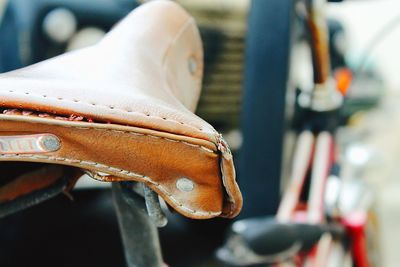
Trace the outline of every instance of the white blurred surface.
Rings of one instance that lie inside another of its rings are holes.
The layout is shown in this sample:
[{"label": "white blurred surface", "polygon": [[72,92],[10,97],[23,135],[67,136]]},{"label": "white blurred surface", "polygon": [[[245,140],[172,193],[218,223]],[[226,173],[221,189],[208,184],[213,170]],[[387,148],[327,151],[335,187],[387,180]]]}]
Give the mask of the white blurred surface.
[{"label": "white blurred surface", "polygon": [[53,41],[59,43],[65,43],[73,36],[77,29],[77,20],[73,12],[68,9],[64,8],[55,8],[46,14],[44,18],[42,28],[47,37]]},{"label": "white blurred surface", "polygon": [[[336,4],[330,4],[328,11],[330,15],[341,20],[345,25],[350,43],[349,53],[353,56],[362,56],[366,45],[384,25],[396,17],[400,16],[400,0],[359,0],[357,1],[346,1]],[[382,40],[371,55],[374,58],[381,69],[390,90],[395,90],[400,91],[400,77],[399,73],[400,67],[400,22],[399,26]]]},{"label": "white blurred surface", "polygon": [[80,29],[70,40],[67,47],[67,51],[70,51],[90,46],[95,44],[101,40],[104,36],[106,34],[102,29],[95,27],[85,27],[87,28]]},{"label": "white blurred surface", "polygon": [[[400,130],[400,24],[378,44],[370,56],[380,69],[387,86],[387,92],[382,103],[378,109],[366,115],[361,121],[361,127],[368,136],[366,140],[367,145],[372,147],[374,151],[374,163],[367,171],[366,177],[376,191],[377,206],[380,224],[383,267],[396,267],[400,265],[400,254],[397,249],[400,238]],[[329,14],[343,22],[346,28],[350,42],[349,53],[354,58],[362,56],[368,43],[383,27],[396,17],[400,17],[400,0],[361,0],[359,1],[348,1],[343,3],[330,5]]]},{"label": "white blurred surface", "polygon": [[389,92],[380,107],[374,111],[367,114],[361,120],[359,127],[366,137],[362,142],[374,151],[371,157],[371,163],[365,170],[364,178],[370,183],[372,190],[374,190],[377,210],[379,218],[380,230],[380,240],[383,266],[388,267],[395,267],[399,266],[400,260],[400,253],[398,253],[398,240],[400,240],[400,143],[399,139],[400,133],[400,93],[393,92]]}]

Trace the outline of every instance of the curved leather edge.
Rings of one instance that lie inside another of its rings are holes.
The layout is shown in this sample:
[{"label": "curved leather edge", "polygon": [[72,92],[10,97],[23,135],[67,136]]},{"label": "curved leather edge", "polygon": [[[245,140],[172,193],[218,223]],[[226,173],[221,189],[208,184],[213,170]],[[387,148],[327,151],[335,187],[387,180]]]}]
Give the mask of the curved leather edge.
[{"label": "curved leather edge", "polygon": [[[219,216],[234,217],[240,210],[242,203],[240,192],[236,184],[232,158],[226,144],[221,142],[216,145],[210,142],[189,137],[179,136],[144,129],[115,125],[105,125],[93,123],[61,121],[44,118],[31,118],[15,115],[0,115],[0,121],[14,121],[14,125],[5,125],[2,130],[9,131],[18,128],[28,132],[49,132],[57,135],[68,129],[77,131],[74,135],[66,137],[65,142],[81,143],[78,136],[85,133],[90,135],[99,133],[99,131],[91,132],[89,127],[98,127],[103,130],[98,137],[102,137],[108,132],[118,138],[133,138],[133,142],[150,142],[146,147],[150,147],[157,142],[168,149],[186,152],[181,155],[177,154],[170,159],[175,161],[173,158],[181,158],[183,164],[191,157],[191,161],[195,160],[197,167],[184,166],[180,167],[181,171],[170,176],[165,169],[167,181],[163,178],[146,176],[147,170],[136,173],[131,169],[127,169],[117,164],[118,160],[114,161],[116,165],[107,165],[103,162],[90,161],[92,158],[70,158],[60,154],[30,155],[0,155],[0,160],[27,161],[51,163],[74,166],[80,168],[97,172],[106,172],[111,176],[105,176],[101,180],[110,182],[132,180],[146,183],[175,209],[184,216],[196,219],[206,219]],[[175,186],[175,178],[185,174],[193,178],[199,188],[194,194],[178,192]],[[61,129],[50,128],[45,125],[52,125],[65,127]],[[74,151],[88,148],[77,146]],[[172,166],[169,171],[175,172],[178,162],[176,167]],[[137,131],[139,135],[125,132],[129,129],[133,133]],[[168,160],[162,160],[161,164],[168,164]],[[33,125],[28,130],[28,124],[23,123],[29,123]],[[158,165],[161,172],[164,165]],[[165,139],[172,140],[173,137],[176,141],[164,141]],[[79,152],[72,151],[72,156]],[[100,147],[97,153],[104,150]],[[110,146],[114,143],[109,140]],[[177,145],[181,147],[174,149]],[[201,170],[197,172],[199,166]],[[200,159],[198,163],[196,158]]]},{"label": "curved leather edge", "polygon": [[223,184],[225,188],[227,196],[224,199],[224,204],[222,213],[220,217],[232,218],[237,216],[241,210],[243,205],[243,199],[238,185],[236,181],[236,174],[235,169],[233,163],[233,157],[231,152],[224,139],[220,135],[218,148],[221,152],[220,164],[222,179]]}]

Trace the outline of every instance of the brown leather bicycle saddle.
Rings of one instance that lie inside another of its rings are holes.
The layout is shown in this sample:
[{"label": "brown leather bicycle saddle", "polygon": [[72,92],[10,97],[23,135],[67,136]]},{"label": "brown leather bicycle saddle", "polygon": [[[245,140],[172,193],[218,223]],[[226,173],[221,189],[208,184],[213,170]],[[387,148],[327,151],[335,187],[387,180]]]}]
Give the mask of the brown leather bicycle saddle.
[{"label": "brown leather bicycle saddle", "polygon": [[0,172],[0,203],[11,200],[52,183],[67,173],[71,180],[69,187],[84,172],[89,173],[93,178],[108,182],[123,181],[138,181],[146,184],[160,195],[169,205],[182,214],[191,218],[232,217],[239,213],[242,203],[241,195],[235,180],[235,173],[230,150],[220,135],[205,121],[193,114],[199,97],[202,77],[203,59],[201,40],[194,21],[180,6],[168,1],[153,1],[136,9],[122,21],[97,45],[60,56],[25,68],[0,75]]}]

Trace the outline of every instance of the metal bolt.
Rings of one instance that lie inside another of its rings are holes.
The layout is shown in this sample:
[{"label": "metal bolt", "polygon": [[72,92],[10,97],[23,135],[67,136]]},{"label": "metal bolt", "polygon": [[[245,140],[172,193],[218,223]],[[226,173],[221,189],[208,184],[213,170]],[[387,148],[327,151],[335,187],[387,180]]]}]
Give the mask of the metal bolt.
[{"label": "metal bolt", "polygon": [[46,135],[48,136],[44,136],[41,141],[41,145],[47,150],[45,151],[56,151],[60,149],[61,145],[61,143],[59,139],[55,136],[51,135]]},{"label": "metal bolt", "polygon": [[176,187],[181,191],[185,192],[189,192],[193,190],[194,188],[194,182],[191,180],[187,178],[179,178],[176,183]]},{"label": "metal bolt", "polygon": [[194,57],[190,57],[188,61],[188,65],[190,73],[193,74],[197,71],[197,62],[195,58]]}]

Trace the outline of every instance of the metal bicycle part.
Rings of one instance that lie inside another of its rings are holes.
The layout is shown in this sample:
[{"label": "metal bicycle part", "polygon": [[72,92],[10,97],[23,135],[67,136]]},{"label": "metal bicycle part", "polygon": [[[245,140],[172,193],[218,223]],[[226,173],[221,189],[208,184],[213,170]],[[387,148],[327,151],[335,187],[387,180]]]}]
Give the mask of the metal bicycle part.
[{"label": "metal bicycle part", "polygon": [[278,221],[273,217],[258,218],[246,219],[235,222],[232,226],[225,245],[217,251],[217,256],[221,261],[238,266],[248,266],[254,264],[260,264],[281,263],[289,260],[297,254],[301,252],[309,252],[320,240],[325,234],[329,234],[334,239],[341,239],[345,234],[345,229],[338,224],[326,224],[283,223]]},{"label": "metal bicycle part", "polygon": [[157,228],[158,227],[163,227],[167,225],[168,221],[166,217],[162,211],[157,193],[156,193],[147,186],[148,185],[142,184],[143,188],[143,192],[144,194],[147,211],[150,218]]},{"label": "metal bicycle part", "polygon": [[68,185],[69,181],[67,178],[62,178],[52,185],[48,187],[20,197],[10,202],[0,203],[0,218],[2,218],[12,214],[23,210],[36,205],[52,198],[58,195],[63,192]]},{"label": "metal bicycle part", "polygon": [[163,265],[161,250],[160,245],[157,228],[148,215],[145,200],[132,189],[132,182],[121,182],[119,183],[113,183],[112,188],[115,206],[121,235],[123,244],[126,262],[128,267],[159,267]]}]

